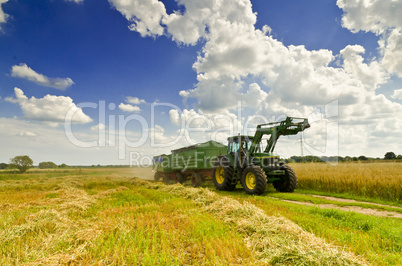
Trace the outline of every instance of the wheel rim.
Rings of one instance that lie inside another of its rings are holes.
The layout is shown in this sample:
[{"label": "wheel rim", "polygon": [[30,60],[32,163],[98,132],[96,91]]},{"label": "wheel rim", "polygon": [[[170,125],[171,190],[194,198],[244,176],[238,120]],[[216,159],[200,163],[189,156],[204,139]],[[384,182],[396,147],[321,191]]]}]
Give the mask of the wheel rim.
[{"label": "wheel rim", "polygon": [[216,169],[215,174],[215,178],[218,184],[222,184],[224,181],[224,168],[221,166],[220,166]]},{"label": "wheel rim", "polygon": [[247,172],[246,179],[246,185],[250,190],[251,188],[251,190],[255,188],[256,184],[256,179],[254,173],[250,172],[248,174]]}]

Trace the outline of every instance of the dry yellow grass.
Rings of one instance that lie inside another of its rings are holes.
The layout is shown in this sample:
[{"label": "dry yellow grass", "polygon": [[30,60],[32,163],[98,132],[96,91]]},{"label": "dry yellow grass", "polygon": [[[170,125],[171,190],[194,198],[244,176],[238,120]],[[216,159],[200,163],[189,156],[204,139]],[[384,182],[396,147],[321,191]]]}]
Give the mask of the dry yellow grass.
[{"label": "dry yellow grass", "polygon": [[267,265],[277,264],[282,265],[365,265],[368,263],[363,259],[332,245],[326,243],[321,239],[312,234],[307,232],[291,221],[283,217],[269,216],[262,210],[247,202],[241,203],[235,199],[219,195],[207,189],[200,189],[185,187],[179,184],[168,186],[149,182],[134,178],[131,182],[137,186],[143,186],[168,192],[183,197],[190,199],[194,202],[202,206],[204,211],[208,213],[212,213],[227,224],[235,225],[237,232],[242,234],[247,245],[258,257],[258,264]]},{"label": "dry yellow grass", "polygon": [[340,163],[334,166],[326,163],[309,163],[291,164],[291,167],[296,171],[298,178],[298,188],[339,193],[347,193],[366,197],[382,199],[400,202],[402,199],[402,163]]}]

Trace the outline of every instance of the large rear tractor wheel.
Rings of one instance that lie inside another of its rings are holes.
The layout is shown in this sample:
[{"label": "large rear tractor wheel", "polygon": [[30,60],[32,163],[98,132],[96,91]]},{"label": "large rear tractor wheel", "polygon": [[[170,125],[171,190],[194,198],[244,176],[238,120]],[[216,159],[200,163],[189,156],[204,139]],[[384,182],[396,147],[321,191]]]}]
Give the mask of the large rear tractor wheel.
[{"label": "large rear tractor wheel", "polygon": [[281,167],[281,170],[285,170],[285,175],[281,181],[274,181],[273,185],[276,190],[280,192],[292,192],[296,189],[297,185],[297,178],[296,174],[291,167],[285,164]]},{"label": "large rear tractor wheel", "polygon": [[237,186],[232,184],[233,172],[233,167],[219,163],[218,165],[214,167],[212,178],[214,184],[217,189],[223,191],[233,191],[235,188]]},{"label": "large rear tractor wheel", "polygon": [[242,176],[242,185],[246,193],[252,195],[260,195],[264,193],[266,189],[267,181],[265,173],[260,166],[249,166],[243,171]]},{"label": "large rear tractor wheel", "polygon": [[199,187],[202,183],[202,179],[200,175],[201,174],[195,173],[193,173],[191,179],[193,188],[194,187]]}]

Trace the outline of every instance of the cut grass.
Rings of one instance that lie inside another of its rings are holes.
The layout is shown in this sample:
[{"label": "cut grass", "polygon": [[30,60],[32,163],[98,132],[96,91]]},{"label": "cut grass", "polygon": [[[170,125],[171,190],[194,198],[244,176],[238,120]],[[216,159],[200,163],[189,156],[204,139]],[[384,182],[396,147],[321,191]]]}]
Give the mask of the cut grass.
[{"label": "cut grass", "polygon": [[[309,265],[346,265],[365,264],[364,260],[326,243],[312,234],[306,232],[292,222],[281,217],[271,216],[267,216],[262,210],[247,202],[242,203],[227,197],[222,197],[206,189],[187,188],[180,185],[168,186],[164,186],[160,189],[192,200],[202,206],[205,211],[213,214],[223,220],[226,224],[235,225],[237,231],[243,235],[248,245],[258,256],[258,264],[286,264]],[[158,189],[160,185],[134,179],[132,183],[151,188]]]},{"label": "cut grass", "polygon": [[[329,242],[346,248],[356,254],[364,256],[370,262],[376,265],[402,265],[402,224],[400,219],[369,216],[352,212],[344,211],[333,209],[321,209],[317,207],[305,206],[284,202],[280,200],[263,196],[250,196],[245,194],[240,188],[232,192],[217,192],[220,194],[232,197],[242,202],[249,202],[262,209],[269,215],[278,215],[286,217],[300,226],[305,230],[314,234],[324,239]],[[276,195],[273,188],[269,188],[266,195]],[[293,197],[292,194],[279,194],[285,197]]]},{"label": "cut grass", "polygon": [[[89,176],[84,178],[68,177],[61,180],[54,178],[43,184],[33,182],[32,186],[25,186],[32,181],[26,180],[13,182],[9,191],[3,185],[3,192],[10,200],[13,196],[17,198],[20,193],[31,195],[28,202],[15,201],[2,206],[7,210],[0,213],[0,264],[5,265],[25,263],[38,264],[108,264],[116,265],[127,264],[155,265],[214,264],[220,265],[237,264],[252,264],[256,261],[253,254],[244,243],[242,235],[210,214],[202,213],[199,206],[189,200],[164,192],[135,186],[127,182],[127,178],[104,176]],[[92,191],[91,195],[85,191]]]}]

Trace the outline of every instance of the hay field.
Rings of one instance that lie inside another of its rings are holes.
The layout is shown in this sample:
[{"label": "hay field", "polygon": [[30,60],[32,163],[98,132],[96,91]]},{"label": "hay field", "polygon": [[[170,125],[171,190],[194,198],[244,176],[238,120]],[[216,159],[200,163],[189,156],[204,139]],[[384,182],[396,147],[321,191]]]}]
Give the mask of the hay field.
[{"label": "hay field", "polygon": [[286,218],[267,215],[264,211],[249,203],[241,203],[234,199],[216,194],[208,189],[188,187],[149,182],[132,177],[139,174],[150,174],[149,169],[79,169],[38,171],[34,170],[18,176],[4,172],[0,172],[0,265],[23,264],[34,265],[85,264],[108,265],[181,265],[196,264],[200,265],[271,264],[292,264],[296,263],[326,265],[365,265],[367,260],[343,249],[327,243],[313,234],[307,232]]},{"label": "hay field", "polygon": [[351,195],[356,195],[364,197],[398,202],[402,202],[402,163],[392,162],[386,162],[382,163],[377,162],[373,163],[340,163],[334,166],[326,163],[308,163],[290,164],[292,168],[296,171],[298,178],[298,188],[319,191],[339,193],[347,193]]}]

